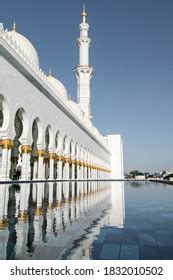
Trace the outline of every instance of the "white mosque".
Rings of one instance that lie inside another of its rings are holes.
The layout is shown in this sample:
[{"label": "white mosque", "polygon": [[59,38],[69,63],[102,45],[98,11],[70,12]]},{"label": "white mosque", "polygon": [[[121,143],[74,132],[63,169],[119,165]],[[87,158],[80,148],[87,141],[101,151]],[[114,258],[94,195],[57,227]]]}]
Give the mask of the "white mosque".
[{"label": "white mosque", "polygon": [[39,67],[39,59],[36,51],[31,42],[22,35],[16,31],[16,26],[14,23],[12,31],[4,30],[3,24],[0,24],[0,181],[9,181],[13,176],[14,172],[17,168],[21,170],[21,180],[35,180],[88,179],[123,179],[123,152],[121,135],[113,135],[102,136],[98,130],[93,125],[91,121],[90,96],[90,81],[93,75],[93,69],[89,63],[89,49],[91,40],[88,36],[89,26],[87,22],[87,14],[84,6],[82,13],[82,21],[80,25],[80,36],[77,41],[79,48],[79,65],[75,67],[74,71],[77,81],[77,103],[71,100],[65,86],[57,79],[52,75],[51,70],[47,76]]}]

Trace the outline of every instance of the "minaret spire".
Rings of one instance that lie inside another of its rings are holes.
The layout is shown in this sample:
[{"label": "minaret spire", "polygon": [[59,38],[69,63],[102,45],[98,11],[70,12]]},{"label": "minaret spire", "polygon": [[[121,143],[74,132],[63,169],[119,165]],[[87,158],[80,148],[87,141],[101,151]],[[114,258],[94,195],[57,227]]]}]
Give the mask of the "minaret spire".
[{"label": "minaret spire", "polygon": [[12,29],[12,31],[16,31],[16,22],[14,21]]},{"label": "minaret spire", "polygon": [[92,40],[88,37],[89,25],[86,20],[87,16],[85,5],[83,3],[82,20],[82,21],[79,27],[80,27],[80,36],[77,41],[78,42],[79,50],[79,64],[74,70],[77,80],[77,102],[85,114],[86,117],[91,118],[90,101],[90,81],[93,75],[93,69],[89,64],[89,49],[91,41]]},{"label": "minaret spire", "polygon": [[83,22],[86,22],[87,13],[86,12],[85,4],[83,2],[83,9],[82,14],[81,14],[83,18]]},{"label": "minaret spire", "polygon": [[52,71],[50,67],[49,69],[48,76],[51,77],[52,77]]}]

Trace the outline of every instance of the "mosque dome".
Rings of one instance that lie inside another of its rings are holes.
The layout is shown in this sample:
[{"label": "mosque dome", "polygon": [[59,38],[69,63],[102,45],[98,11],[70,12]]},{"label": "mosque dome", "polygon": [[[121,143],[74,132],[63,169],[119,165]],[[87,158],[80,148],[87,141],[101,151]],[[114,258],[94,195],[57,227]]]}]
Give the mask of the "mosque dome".
[{"label": "mosque dome", "polygon": [[36,51],[34,47],[30,41],[22,35],[16,31],[15,23],[14,23],[12,31],[8,31],[7,33],[12,39],[12,40],[16,42],[17,46],[19,46],[23,53],[27,55],[28,59],[30,59],[31,63],[33,63],[34,66],[39,66],[39,59]]},{"label": "mosque dome", "polygon": [[81,109],[77,103],[71,100],[69,100],[70,105],[75,113],[82,118],[84,117],[84,113]]},{"label": "mosque dome", "polygon": [[47,77],[48,80],[55,91],[58,95],[59,96],[67,100],[68,98],[68,94],[66,89],[62,83],[57,79],[52,76],[51,72],[49,72],[49,75]]}]

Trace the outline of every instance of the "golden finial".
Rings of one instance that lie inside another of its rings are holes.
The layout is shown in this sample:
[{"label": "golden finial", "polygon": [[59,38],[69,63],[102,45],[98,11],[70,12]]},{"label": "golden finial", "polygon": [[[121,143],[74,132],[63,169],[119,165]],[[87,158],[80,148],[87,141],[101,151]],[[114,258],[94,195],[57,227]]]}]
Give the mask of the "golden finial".
[{"label": "golden finial", "polygon": [[50,78],[52,75],[52,71],[50,67],[48,75]]},{"label": "golden finial", "polygon": [[82,15],[83,17],[87,17],[86,8],[85,9],[85,4],[83,4],[83,8]]},{"label": "golden finial", "polygon": [[69,93],[68,98],[68,100],[71,100],[71,97]]},{"label": "golden finial", "polygon": [[15,31],[16,31],[16,22],[14,21],[12,30]]}]

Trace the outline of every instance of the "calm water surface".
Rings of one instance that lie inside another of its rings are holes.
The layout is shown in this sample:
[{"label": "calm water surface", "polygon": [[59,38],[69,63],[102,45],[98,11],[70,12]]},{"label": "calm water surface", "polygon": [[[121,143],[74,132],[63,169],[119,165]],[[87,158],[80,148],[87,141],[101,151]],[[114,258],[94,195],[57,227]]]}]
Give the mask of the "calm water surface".
[{"label": "calm water surface", "polygon": [[173,259],[173,186],[159,183],[149,182],[144,183],[102,182],[91,182],[66,183],[48,183],[9,185],[0,185],[0,259],[6,259],[10,260],[17,259],[128,259]]}]

